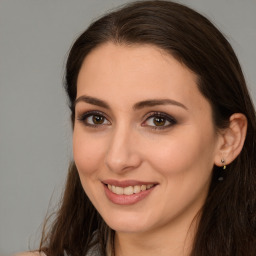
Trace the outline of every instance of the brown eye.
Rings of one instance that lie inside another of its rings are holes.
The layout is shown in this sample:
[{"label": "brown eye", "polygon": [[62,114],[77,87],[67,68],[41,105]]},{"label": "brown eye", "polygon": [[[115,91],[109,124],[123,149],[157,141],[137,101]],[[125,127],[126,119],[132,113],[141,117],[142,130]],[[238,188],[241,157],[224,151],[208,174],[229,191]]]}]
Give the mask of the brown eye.
[{"label": "brown eye", "polygon": [[105,125],[109,125],[111,124],[108,119],[107,119],[103,113],[102,114],[97,112],[96,113],[92,112],[89,112],[84,114],[79,117],[78,118],[79,122],[80,121],[87,126],[96,127],[104,126]]},{"label": "brown eye", "polygon": [[103,116],[95,115],[93,115],[92,120],[94,124],[103,124],[105,119]]},{"label": "brown eye", "polygon": [[165,113],[157,112],[152,113],[154,114],[150,113],[149,112],[150,116],[145,120],[142,125],[145,126],[149,127],[153,129],[164,129],[172,126],[176,124],[177,122],[173,117]]},{"label": "brown eye", "polygon": [[161,117],[156,117],[153,119],[153,123],[157,126],[164,126],[166,122],[166,119]]}]

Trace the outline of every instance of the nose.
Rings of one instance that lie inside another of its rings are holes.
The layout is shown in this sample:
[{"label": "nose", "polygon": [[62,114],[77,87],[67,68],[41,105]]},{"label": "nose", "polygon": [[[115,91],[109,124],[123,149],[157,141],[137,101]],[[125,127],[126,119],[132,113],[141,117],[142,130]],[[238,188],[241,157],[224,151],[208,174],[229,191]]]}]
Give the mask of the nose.
[{"label": "nose", "polygon": [[131,129],[124,128],[120,127],[115,129],[112,133],[105,158],[105,163],[110,170],[116,173],[123,173],[135,169],[141,165],[142,159],[139,152],[139,148],[136,142],[136,137],[134,133]]}]

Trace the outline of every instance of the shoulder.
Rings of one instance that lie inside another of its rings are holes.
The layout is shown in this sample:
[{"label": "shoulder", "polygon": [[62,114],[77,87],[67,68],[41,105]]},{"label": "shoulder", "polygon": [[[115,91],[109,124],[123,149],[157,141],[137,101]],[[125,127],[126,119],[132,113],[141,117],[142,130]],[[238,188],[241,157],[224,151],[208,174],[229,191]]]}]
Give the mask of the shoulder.
[{"label": "shoulder", "polygon": [[27,252],[19,253],[12,256],[47,256],[45,254],[41,252],[42,253],[34,251],[32,252]]}]

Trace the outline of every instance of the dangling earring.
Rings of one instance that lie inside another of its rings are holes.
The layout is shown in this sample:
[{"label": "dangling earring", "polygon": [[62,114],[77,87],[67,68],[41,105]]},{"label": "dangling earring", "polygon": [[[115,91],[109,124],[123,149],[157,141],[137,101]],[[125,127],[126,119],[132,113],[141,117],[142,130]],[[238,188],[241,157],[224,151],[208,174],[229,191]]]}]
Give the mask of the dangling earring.
[{"label": "dangling earring", "polygon": [[218,181],[220,181],[220,182],[224,180],[226,167],[225,162],[225,160],[223,159],[221,159],[221,162],[223,166],[222,165],[222,170],[223,168],[224,172],[220,172],[220,177],[219,175]]},{"label": "dangling earring", "polygon": [[221,159],[221,163],[223,164],[223,170],[227,169],[226,168],[225,161],[224,159]]}]

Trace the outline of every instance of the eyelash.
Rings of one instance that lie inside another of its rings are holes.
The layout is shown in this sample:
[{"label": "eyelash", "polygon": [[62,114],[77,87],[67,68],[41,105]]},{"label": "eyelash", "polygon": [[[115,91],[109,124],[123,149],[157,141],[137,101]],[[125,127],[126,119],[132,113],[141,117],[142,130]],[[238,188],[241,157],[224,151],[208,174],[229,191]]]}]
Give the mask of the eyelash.
[{"label": "eyelash", "polygon": [[[169,115],[165,113],[159,112],[152,112],[154,113],[150,113],[145,116],[146,120],[142,123],[142,126],[147,126],[152,129],[157,130],[161,130],[166,129],[176,124],[177,123],[176,119]],[[160,126],[146,125],[144,124],[151,119],[155,119],[153,118],[158,118],[163,119],[164,125]],[[167,125],[165,125],[167,121],[168,122],[170,123]]]},{"label": "eyelash", "polygon": [[[142,126],[147,127],[154,130],[161,130],[166,129],[176,124],[177,123],[176,119],[169,115],[161,112],[153,112],[146,114],[144,117],[145,121],[143,121]],[[77,119],[87,126],[94,128],[99,128],[105,125],[108,125],[112,123],[106,118],[106,114],[102,112],[98,111],[90,111],[88,112],[87,112],[78,117]],[[164,122],[164,125],[157,126],[151,125],[147,125],[146,122],[147,122],[151,119],[155,119],[153,118],[158,118],[162,119],[162,122]],[[88,121],[89,118],[93,118],[94,117],[98,117],[103,118],[103,123],[99,124],[90,124]],[[104,124],[105,121],[107,121],[107,124]],[[166,122],[168,122],[170,123],[166,125]]]},{"label": "eyelash", "polygon": [[[77,120],[81,121],[81,122],[87,126],[95,128],[99,128],[105,125],[109,125],[110,123],[110,121],[105,117],[106,115],[105,113],[98,111],[90,111],[88,112],[87,112],[78,117]],[[100,117],[104,119],[104,123],[107,119],[108,124],[92,124],[88,123],[88,119],[91,117]]]}]

